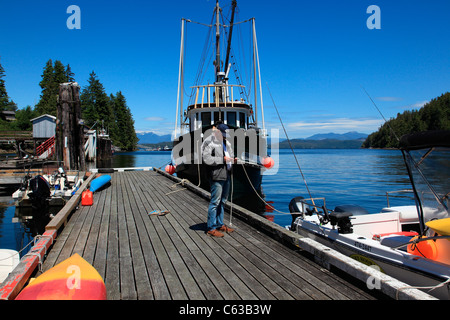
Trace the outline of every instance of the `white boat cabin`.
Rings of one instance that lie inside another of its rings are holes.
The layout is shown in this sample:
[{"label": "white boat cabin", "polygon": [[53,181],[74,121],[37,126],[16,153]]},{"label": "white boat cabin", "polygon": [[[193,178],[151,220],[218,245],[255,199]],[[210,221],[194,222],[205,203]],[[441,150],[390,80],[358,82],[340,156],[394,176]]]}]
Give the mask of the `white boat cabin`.
[{"label": "white boat cabin", "polygon": [[234,99],[235,95],[234,90],[242,88],[244,86],[236,85],[213,84],[209,85],[193,87],[196,91],[195,98],[195,103],[188,107],[186,117],[189,119],[190,131],[201,129],[204,131],[212,126],[219,120],[226,124],[231,128],[236,128],[249,129],[249,119],[253,112],[251,107],[242,99]]}]

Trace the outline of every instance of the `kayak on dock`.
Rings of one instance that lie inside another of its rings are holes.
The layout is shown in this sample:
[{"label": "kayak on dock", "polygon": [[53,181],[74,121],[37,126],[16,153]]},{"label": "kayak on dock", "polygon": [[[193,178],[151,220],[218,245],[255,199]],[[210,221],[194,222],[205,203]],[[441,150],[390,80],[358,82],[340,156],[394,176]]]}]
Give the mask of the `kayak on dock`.
[{"label": "kayak on dock", "polygon": [[90,184],[90,191],[95,192],[97,191],[107,184],[111,181],[111,176],[109,175],[101,175],[93,180]]},{"label": "kayak on dock", "polygon": [[106,300],[106,287],[103,279],[94,267],[85,260],[79,254],[74,254],[73,256],[65,260],[47,271],[32,281],[21,292],[16,298],[16,300]]}]

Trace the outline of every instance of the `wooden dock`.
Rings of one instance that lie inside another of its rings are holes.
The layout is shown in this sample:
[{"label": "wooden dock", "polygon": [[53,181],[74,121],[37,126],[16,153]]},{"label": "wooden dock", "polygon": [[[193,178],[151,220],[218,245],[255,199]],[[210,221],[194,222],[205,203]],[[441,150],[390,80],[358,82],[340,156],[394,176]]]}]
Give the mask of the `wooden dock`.
[{"label": "wooden dock", "polygon": [[[19,269],[38,262],[37,255],[47,255],[42,265],[42,272],[47,270],[76,253],[93,265],[105,280],[108,300],[370,300],[393,297],[388,291],[405,285],[388,277],[381,281],[382,290],[368,290],[365,279],[376,271],[354,261],[350,263],[343,257],[327,248],[323,249],[306,239],[302,240],[297,235],[237,206],[233,215],[233,227],[236,231],[220,239],[208,237],[205,233],[208,193],[190,184],[184,186],[179,179],[154,171],[126,171],[112,173],[111,185],[94,194],[94,206],[79,206],[66,221],[79,200],[81,189],[76,196],[48,225],[44,234],[26,263],[22,263]],[[20,288],[12,288],[13,283],[25,283],[18,277],[31,271],[21,270],[10,275],[7,288],[0,288],[1,299],[12,299]],[[401,292],[400,298],[413,299],[423,299],[428,296],[413,288]],[[154,210],[170,210],[169,214],[162,216],[147,214]],[[337,273],[329,271],[331,264],[338,265],[343,272]],[[91,175],[81,188],[85,187],[95,175]],[[301,250],[294,246],[300,243],[305,249]],[[355,270],[360,276],[347,276],[342,274],[355,274]],[[225,222],[229,223],[229,215],[225,214]],[[298,242],[289,244],[290,238]],[[314,262],[314,254],[316,259],[321,265]]]},{"label": "wooden dock", "polygon": [[[43,265],[44,271],[74,254],[78,253],[94,266],[105,280],[109,299],[176,299],[202,300],[207,299],[247,300],[254,299],[291,299],[312,300],[337,299],[341,300],[374,299],[369,294],[333,274],[260,232],[256,231],[238,219],[234,219],[235,232],[219,240],[205,236],[206,216],[208,201],[177,185],[163,176],[153,171],[113,173],[111,186],[99,193],[95,193],[94,206],[82,207],[76,211],[57,239]],[[152,210],[170,210],[169,214],[162,216],[148,216]]]}]

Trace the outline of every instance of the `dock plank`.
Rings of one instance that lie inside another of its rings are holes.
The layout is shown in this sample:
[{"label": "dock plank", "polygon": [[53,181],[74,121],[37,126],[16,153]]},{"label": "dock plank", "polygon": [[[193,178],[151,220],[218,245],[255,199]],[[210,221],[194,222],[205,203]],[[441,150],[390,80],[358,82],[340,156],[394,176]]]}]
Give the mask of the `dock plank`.
[{"label": "dock plank", "polygon": [[[123,299],[188,300],[254,300],[258,299],[269,300],[279,299],[283,300],[374,299],[369,294],[315,264],[298,252],[287,247],[236,218],[233,219],[233,226],[237,231],[220,239],[208,237],[205,232],[208,201],[185,189],[180,185],[153,171],[125,171],[113,173],[110,186],[94,194],[94,205],[90,207],[80,207],[74,212],[49,253],[43,267],[47,270],[75,253],[79,253],[98,270],[106,283],[108,299],[115,300]],[[170,210],[169,214],[162,216],[148,216],[152,210]],[[229,222],[229,213],[225,220]]]}]

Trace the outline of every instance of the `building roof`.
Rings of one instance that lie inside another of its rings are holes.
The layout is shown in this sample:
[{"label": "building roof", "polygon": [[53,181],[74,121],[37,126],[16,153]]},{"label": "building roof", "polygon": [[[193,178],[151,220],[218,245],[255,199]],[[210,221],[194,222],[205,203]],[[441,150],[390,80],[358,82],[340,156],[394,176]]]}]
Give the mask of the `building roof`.
[{"label": "building roof", "polygon": [[42,115],[33,119],[29,120],[32,122],[34,122],[34,121],[44,117],[48,117],[56,121],[56,117],[48,114],[43,114],[45,115]]}]

